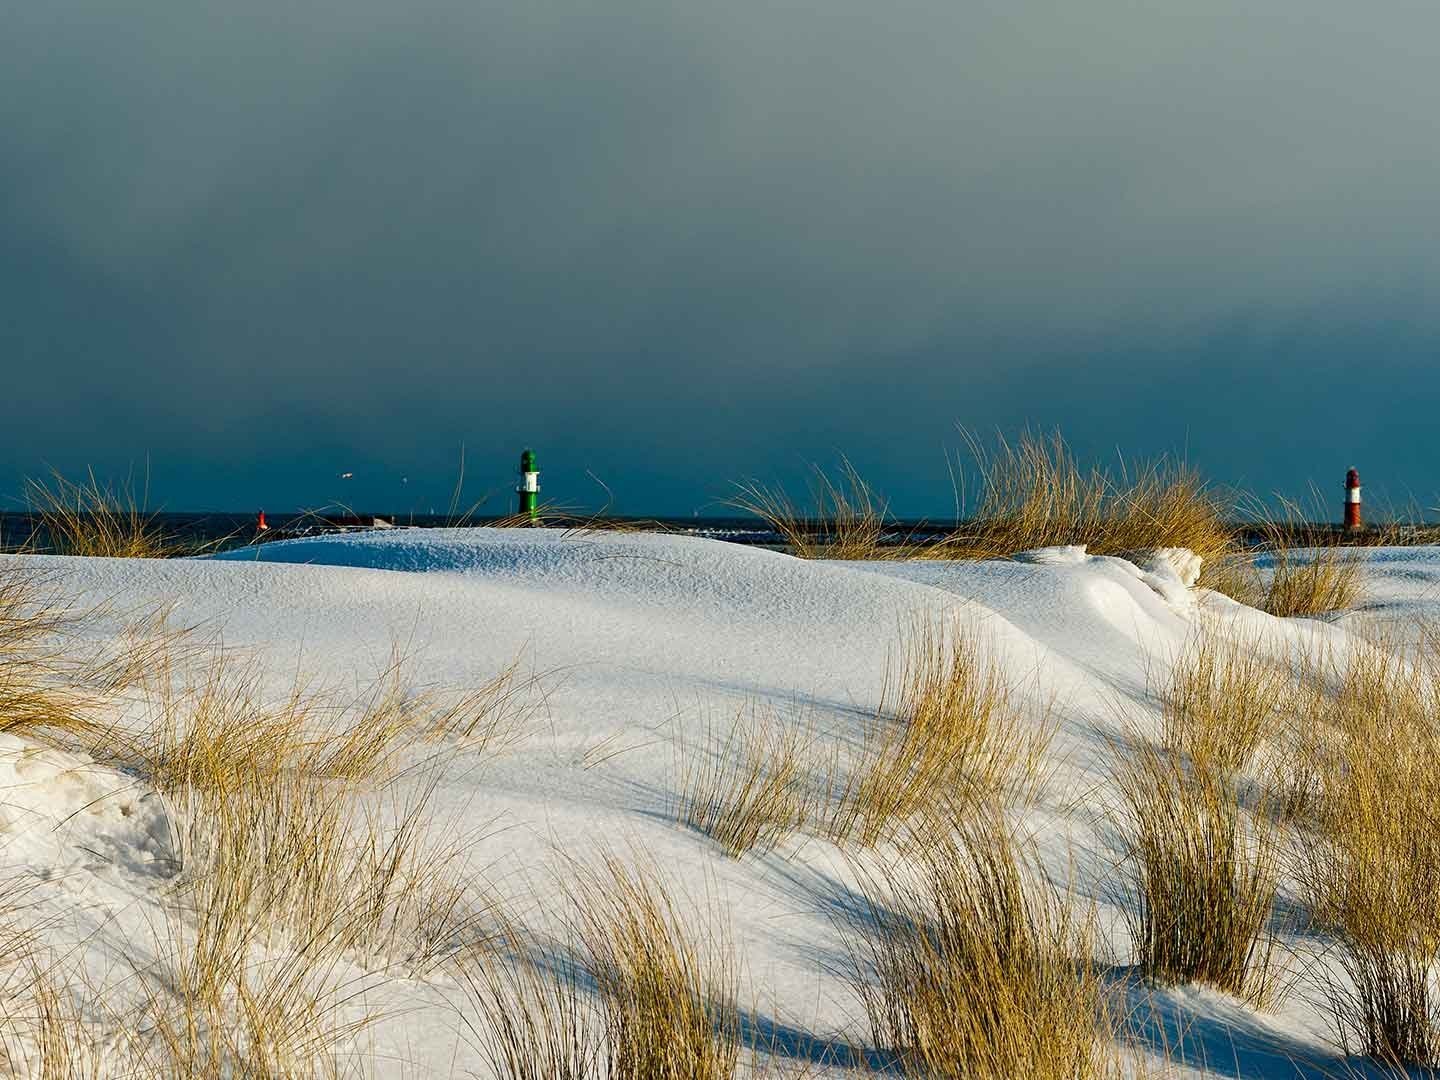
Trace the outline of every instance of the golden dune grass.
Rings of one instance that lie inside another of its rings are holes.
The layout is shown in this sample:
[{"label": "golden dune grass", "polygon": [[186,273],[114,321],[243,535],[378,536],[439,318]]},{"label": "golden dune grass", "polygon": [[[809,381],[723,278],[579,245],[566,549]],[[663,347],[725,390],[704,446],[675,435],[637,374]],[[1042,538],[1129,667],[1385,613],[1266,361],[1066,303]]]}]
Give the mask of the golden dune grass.
[{"label": "golden dune grass", "polygon": [[495,1074],[505,1080],[724,1080],[734,1076],[742,1043],[734,951],[716,925],[716,914],[707,904],[694,911],[679,903],[657,868],[648,861],[606,856],[596,867],[573,863],[562,886],[570,909],[566,943],[557,947],[503,914],[497,915],[490,939],[457,957],[453,965],[466,1000],[461,1017]]},{"label": "golden dune grass", "polygon": [[64,680],[64,656],[54,643],[57,636],[77,624],[76,610],[48,589],[42,577],[26,568],[12,564],[0,567],[0,730],[25,733],[47,731],[59,734],[89,728],[83,714],[84,697]]},{"label": "golden dune grass", "polygon": [[[1227,503],[1191,466],[1166,459],[1120,465],[1117,474],[1097,467],[1083,468],[1059,432],[1047,436],[1026,432],[1013,442],[999,436],[991,447],[969,434],[965,436],[978,480],[978,494],[972,516],[940,541],[923,544],[885,538],[889,506],[848,460],[843,458],[834,475],[812,465],[809,503],[804,509],[779,487],[752,482],[741,484],[728,505],[762,519],[781,537],[788,551],[804,558],[864,559],[905,558],[994,559],[1041,547],[1084,543],[1091,553],[1135,556],[1170,547],[1186,547],[1202,558],[1204,584],[1225,589],[1234,575],[1222,572],[1238,548],[1226,517]],[[956,490],[957,515],[964,497]]]},{"label": "golden dune grass", "polygon": [[1118,782],[1125,806],[1118,823],[1135,889],[1132,931],[1141,970],[1147,977],[1166,984],[1203,983],[1261,1004],[1275,988],[1269,925],[1280,874],[1280,850],[1274,826],[1266,813],[1249,814],[1243,809],[1237,776],[1212,760],[1186,759],[1164,748],[1146,745],[1133,749],[1121,765]]},{"label": "golden dune grass", "polygon": [[998,435],[992,448],[967,434],[967,441],[979,475],[979,497],[972,519],[936,548],[934,556],[967,559],[1004,557],[1023,550],[1058,545],[1084,544],[1092,554],[1134,555],[1168,547],[1187,547],[1210,565],[1234,549],[1232,533],[1224,517],[1225,505],[1191,466],[1163,459],[1148,463],[1122,465],[1118,476],[1094,466],[1084,470],[1059,432],[1046,436],[1025,432],[1013,443]]},{"label": "golden dune grass", "polygon": [[1181,647],[1166,673],[1150,676],[1150,693],[1160,707],[1162,743],[1170,751],[1196,763],[1198,767],[1226,773],[1236,773],[1252,762],[1261,746],[1280,737],[1297,692],[1297,684],[1287,664],[1273,663],[1255,641],[1226,636],[1212,628],[1202,628]]},{"label": "golden dune grass", "polygon": [[1306,617],[1346,611],[1356,606],[1364,594],[1363,549],[1326,542],[1292,541],[1270,545],[1272,560],[1271,575],[1256,606],[1278,617]]},{"label": "golden dune grass", "polygon": [[73,481],[54,471],[48,480],[29,480],[25,487],[31,516],[37,521],[45,552],[66,555],[131,558],[153,558],[192,553],[163,532],[154,514],[147,512],[127,487],[119,489],[103,484],[90,472],[83,481]]},{"label": "golden dune grass", "polygon": [[[1243,512],[1258,527],[1258,544],[1221,560],[1206,584],[1239,601],[1280,617],[1309,617],[1350,610],[1363,599],[1365,586],[1364,544],[1378,543],[1385,535],[1399,541],[1400,535],[1379,529],[1356,535],[1344,535],[1329,527],[1309,522],[1328,518],[1329,512],[1317,492],[1308,511],[1297,502],[1280,498],[1276,507],[1254,499],[1245,500]],[[1269,564],[1263,572],[1258,565],[1263,562]]]},{"label": "golden dune grass", "polygon": [[[751,481],[737,486],[736,492],[728,502],[733,508],[763,519],[782,539],[789,551],[799,557],[860,560],[889,557],[897,552],[882,543],[888,508],[849,461],[842,457],[837,476],[833,477],[817,465],[811,467],[810,506],[803,510],[780,488]],[[825,523],[817,532],[817,523]]]},{"label": "golden dune grass", "polygon": [[212,907],[174,913],[167,947],[155,969],[139,973],[146,996],[136,1015],[124,1017],[140,1037],[131,1040],[127,1074],[153,1078],[180,1076],[213,1080],[237,1076],[294,1080],[304,1077],[337,1077],[353,1071],[344,1069],[345,1049],[376,1016],[351,1004],[360,991],[324,942],[303,941],[291,946],[266,946],[262,957],[253,953],[254,912],[236,898],[211,895]]},{"label": "golden dune grass", "polygon": [[894,1056],[907,1075],[1003,1080],[1019,1077],[1083,1080],[1114,1075],[1114,1057],[1098,974],[1090,962],[1093,931],[1089,920],[1077,915],[1031,864],[999,815],[971,812],[955,823],[925,830],[918,876],[902,867],[870,877],[864,922],[851,931],[852,980],[868,1018],[873,1044]]},{"label": "golden dune grass", "polygon": [[1248,781],[1247,770],[1283,747],[1301,688],[1289,664],[1270,661],[1254,640],[1224,635],[1217,626],[1202,626],[1182,647],[1169,664],[1148,674],[1148,694],[1160,713],[1160,742],[1150,743],[1132,722],[1128,747],[1114,744],[1121,804],[1116,820],[1134,890],[1131,930],[1143,974],[1161,983],[1202,982],[1259,1004],[1274,993],[1273,939],[1269,927],[1281,871],[1282,851],[1272,794],[1260,794],[1258,806],[1246,808]]},{"label": "golden dune grass", "polygon": [[705,744],[698,748],[678,741],[676,745],[677,794],[675,811],[676,821],[711,837],[729,854],[736,857],[750,850],[769,851],[793,833],[806,827],[814,819],[819,791],[814,773],[813,735],[808,729],[786,723],[778,715],[752,707],[739,713],[725,736],[707,730]]},{"label": "golden dune grass", "polygon": [[713,926],[713,917],[694,917],[682,911],[656,868],[642,862],[633,869],[612,856],[594,871],[581,871],[573,893],[576,939],[581,943],[586,971],[594,982],[602,1008],[604,1045],[609,1076],[621,1080],[728,1080],[738,1061],[740,1031],[734,951]]},{"label": "golden dune grass", "polygon": [[510,919],[501,919],[486,947],[469,950],[454,967],[466,1000],[459,1016],[500,1080],[604,1080],[609,1074],[603,1020],[598,1000],[586,990],[578,963],[566,952],[556,953],[532,933]]},{"label": "golden dune grass", "polygon": [[909,822],[957,799],[980,803],[999,795],[1013,794],[1037,778],[1041,758],[1053,729],[1046,718],[1026,723],[1001,667],[987,654],[977,634],[961,625],[921,618],[914,621],[903,638],[896,677],[888,682],[876,720],[846,776],[834,780],[826,832],[834,840],[869,845],[901,835]]},{"label": "golden dune grass", "polygon": [[[466,830],[436,829],[434,799],[447,761],[503,750],[515,733],[501,724],[524,719],[510,679],[503,675],[474,692],[441,698],[407,695],[391,666],[359,700],[337,707],[330,696],[297,683],[283,700],[267,704],[256,669],[219,654],[188,680],[168,671],[154,681],[149,722],[132,736],[136,765],[164,797],[176,824],[176,843],[186,886],[248,904],[260,930],[326,940],[330,948],[364,964],[400,962],[423,969],[454,949],[483,911],[465,880],[464,853],[473,838]],[[406,764],[427,742],[459,734],[439,750],[427,749],[418,766]]]},{"label": "golden dune grass", "polygon": [[1409,649],[1384,640],[1356,647],[1349,655],[1332,659],[1335,691],[1325,699],[1330,711],[1314,735],[1318,791],[1303,842],[1298,875],[1318,923],[1334,936],[1346,978],[1322,978],[1341,1045],[1393,1065],[1440,1066],[1440,1001],[1433,970],[1440,957],[1440,834],[1435,817],[1440,801],[1440,777],[1434,765],[1440,752],[1440,658],[1431,639]]},{"label": "golden dune grass", "polygon": [[901,636],[898,662],[887,677],[880,705],[857,747],[821,746],[814,725],[790,724],[754,706],[742,711],[725,734],[708,731],[701,747],[677,741],[675,820],[712,837],[731,855],[770,850],[797,831],[811,831],[838,843],[869,846],[905,835],[914,818],[966,799],[974,803],[1021,794],[1038,780],[1043,752],[1053,728],[1047,715],[1027,721],[1016,694],[975,633],[959,623],[917,617]]}]

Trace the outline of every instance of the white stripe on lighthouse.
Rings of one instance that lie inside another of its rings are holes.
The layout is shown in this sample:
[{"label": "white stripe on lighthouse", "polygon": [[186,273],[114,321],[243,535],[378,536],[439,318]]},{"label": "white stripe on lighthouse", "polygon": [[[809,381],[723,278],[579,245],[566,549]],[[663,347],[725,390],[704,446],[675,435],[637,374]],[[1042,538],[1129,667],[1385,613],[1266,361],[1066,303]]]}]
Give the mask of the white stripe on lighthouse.
[{"label": "white stripe on lighthouse", "polygon": [[1347,502],[1357,504],[1361,503],[1360,487],[1347,489]]},{"label": "white stripe on lighthouse", "polygon": [[538,492],[538,472],[525,472],[523,476],[521,491],[529,493]]}]

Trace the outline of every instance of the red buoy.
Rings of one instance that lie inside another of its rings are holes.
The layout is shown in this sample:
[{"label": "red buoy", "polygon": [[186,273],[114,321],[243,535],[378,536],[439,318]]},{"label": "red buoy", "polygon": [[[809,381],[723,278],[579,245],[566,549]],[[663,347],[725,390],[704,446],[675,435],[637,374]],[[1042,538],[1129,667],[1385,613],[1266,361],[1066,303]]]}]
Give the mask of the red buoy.
[{"label": "red buoy", "polygon": [[1348,531],[1362,529],[1361,506],[1361,486],[1358,471],[1353,467],[1348,470],[1345,483],[1346,493],[1346,498],[1344,506],[1344,528]]}]

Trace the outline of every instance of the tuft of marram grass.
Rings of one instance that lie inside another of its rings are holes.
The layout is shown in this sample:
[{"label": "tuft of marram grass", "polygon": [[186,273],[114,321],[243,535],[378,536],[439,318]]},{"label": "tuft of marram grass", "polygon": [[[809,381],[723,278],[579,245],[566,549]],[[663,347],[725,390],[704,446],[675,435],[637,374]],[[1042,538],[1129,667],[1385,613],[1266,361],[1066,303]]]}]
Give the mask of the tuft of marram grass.
[{"label": "tuft of marram grass", "polygon": [[788,550],[800,558],[815,559],[870,560],[895,556],[897,550],[883,543],[888,507],[848,460],[842,458],[836,478],[817,465],[811,467],[810,509],[804,512],[782,489],[755,482],[739,484],[728,505],[762,519],[782,538]]},{"label": "tuft of marram grass", "polygon": [[[915,557],[959,559],[994,559],[1041,547],[1084,543],[1092,553],[1133,556],[1164,548],[1186,547],[1203,558],[1202,583],[1223,589],[1229,577],[1212,575],[1237,550],[1225,504],[1193,467],[1166,459],[1121,465],[1118,476],[1099,468],[1082,468],[1059,431],[1047,436],[1026,432],[1013,443],[998,436],[992,448],[964,432],[979,481],[979,495],[972,517],[934,544],[887,541],[888,505],[847,459],[842,459],[836,476],[812,465],[809,508],[803,509],[781,488],[754,482],[740,484],[728,505],[764,520],[784,540],[787,550],[803,558],[866,560]],[[956,491],[957,516],[963,499]]]},{"label": "tuft of marram grass", "polygon": [[417,745],[444,741],[455,751],[483,755],[502,752],[518,739],[532,713],[538,679],[520,677],[518,660],[492,679],[472,689],[447,693],[414,691],[407,680],[403,661],[395,657],[357,698],[342,701],[298,678],[282,700],[264,694],[262,669],[217,649],[196,666],[161,653],[142,683],[148,712],[141,728],[117,740],[114,756],[134,764],[162,790],[194,789],[220,793],[283,771],[357,785],[380,783],[394,775]]},{"label": "tuft of marram grass", "polygon": [[1440,1067],[1440,990],[1434,976],[1440,957],[1440,830],[1436,827],[1435,807],[1440,804],[1440,778],[1435,769],[1440,739],[1434,720],[1440,713],[1440,655],[1429,640],[1408,649],[1386,641],[1358,645],[1335,662],[1335,691],[1328,698],[1329,712],[1315,736],[1318,789],[1303,840],[1298,878],[1318,922],[1334,936],[1346,978],[1322,977],[1340,1042],[1347,1051],[1364,1053],[1392,1066]]},{"label": "tuft of marram grass", "polygon": [[852,981],[868,1016],[873,1044],[894,1056],[907,1075],[1002,1080],[1022,1076],[1046,1080],[1090,1080],[1117,1075],[1099,975],[1091,962],[1093,930],[1036,871],[998,813],[968,813],[954,832],[948,826],[928,830],[921,851],[918,877],[901,867],[871,878],[866,890],[866,920],[851,932]]},{"label": "tuft of marram grass", "polygon": [[1160,744],[1152,744],[1132,729],[1129,748],[1112,747],[1119,759],[1117,779],[1122,802],[1117,823],[1135,888],[1130,923],[1142,973],[1161,983],[1201,982],[1258,1003],[1268,1000],[1275,988],[1270,922],[1280,875],[1281,849],[1277,820],[1287,815],[1267,792],[1247,811],[1247,771],[1263,757],[1278,774],[1274,761],[1293,730],[1293,710],[1304,689],[1289,664],[1272,662],[1252,640],[1224,635],[1218,626],[1201,625],[1167,665],[1148,674],[1148,692],[1161,714]]},{"label": "tuft of marram grass", "polygon": [[268,946],[259,960],[253,954],[254,910],[215,893],[216,906],[195,911],[176,910],[169,919],[168,940],[156,967],[141,973],[146,996],[137,1016],[126,1018],[145,1035],[131,1042],[134,1062],[125,1074],[151,1078],[181,1076],[214,1080],[237,1075],[271,1078],[337,1077],[343,1074],[343,1049],[377,1017],[352,1002],[362,994],[324,941],[301,941],[292,946]]},{"label": "tuft of marram grass", "polygon": [[1132,932],[1141,970],[1149,978],[1165,984],[1204,983],[1256,1003],[1266,1001],[1275,986],[1269,925],[1278,885],[1280,851],[1273,822],[1267,813],[1247,814],[1242,807],[1238,776],[1213,759],[1187,758],[1162,747],[1141,744],[1122,762],[1117,780],[1124,803],[1119,830],[1134,880],[1136,906],[1131,910]]},{"label": "tuft of marram grass", "polygon": [[[1241,602],[1279,617],[1310,617],[1350,610],[1363,598],[1365,581],[1364,552],[1357,544],[1358,536],[1338,533],[1333,528],[1308,523],[1313,519],[1327,516],[1318,497],[1309,513],[1298,503],[1280,498],[1278,509],[1252,500],[1247,510],[1258,530],[1258,545],[1233,553],[1215,567],[1210,579],[1201,582]],[[1260,563],[1269,563],[1264,573]]]},{"label": "tuft of marram grass", "polygon": [[1342,546],[1333,542],[1323,543],[1305,542],[1302,547],[1291,542],[1285,546],[1269,545],[1272,561],[1271,573],[1258,606],[1269,613],[1281,617],[1306,617],[1348,611],[1357,605],[1364,593],[1363,550],[1350,546]]},{"label": "tuft of marram grass", "polygon": [[812,774],[811,734],[804,728],[786,724],[774,714],[759,712],[754,706],[738,715],[725,737],[707,731],[706,746],[700,749],[676,742],[677,795],[675,809],[676,821],[711,837],[729,854],[735,857],[752,850],[769,851],[814,818],[817,790]]},{"label": "tuft of marram grass", "polygon": [[82,669],[91,665],[76,663],[65,648],[65,636],[80,628],[91,613],[78,608],[54,591],[45,577],[24,566],[9,563],[0,566],[0,730],[41,738],[60,745],[88,746],[104,735],[108,728],[96,719],[95,696],[83,684]]},{"label": "tuft of marram grass", "polygon": [[[50,599],[35,576],[7,569],[0,573],[0,698],[10,730],[84,746],[98,757],[134,768],[151,781],[170,809],[178,867],[162,898],[167,918],[159,958],[135,973],[147,1000],[108,1019],[132,1037],[106,1051],[104,1072],[145,1077],[305,1077],[349,1074],[348,1048],[371,1018],[356,998],[358,971],[424,973],[477,937],[488,906],[469,884],[464,859],[471,837],[432,826],[439,771],[454,755],[499,752],[528,712],[528,684],[513,667],[480,688],[462,693],[413,693],[393,669],[357,701],[342,702],[300,683],[278,703],[265,695],[259,671],[219,651],[199,663],[192,647],[177,648],[162,619],[136,629],[142,653],[106,656],[101,664],[69,662],[60,646],[86,615]],[[72,1002],[74,986],[38,982],[26,991],[24,1043],[42,1075],[88,1076],[98,1041],[71,1006],[105,1010],[102,990]],[[99,728],[77,707],[95,695],[138,689],[150,708],[127,728]],[[429,761],[430,774],[401,773],[401,753],[418,741],[446,743]]]},{"label": "tuft of marram grass", "polygon": [[27,502],[38,529],[30,543],[51,554],[80,556],[132,558],[158,558],[193,553],[164,533],[154,514],[146,511],[130,490],[102,484],[91,471],[83,481],[73,481],[54,471],[49,480],[27,480],[26,489]]},{"label": "tuft of marram grass", "polygon": [[572,957],[549,948],[532,933],[509,919],[499,918],[495,932],[483,948],[468,949],[453,965],[467,1004],[459,1014],[496,1076],[504,1080],[605,1080],[609,1075],[603,1019],[598,1002],[586,989],[580,967]]},{"label": "tuft of marram grass", "polygon": [[740,1017],[732,949],[704,919],[685,918],[656,869],[643,863],[633,869],[611,856],[595,871],[581,871],[573,895],[577,937],[601,1004],[606,1075],[617,1080],[730,1080],[740,1052]]},{"label": "tuft of marram grass", "polygon": [[1195,634],[1182,646],[1164,676],[1150,678],[1150,692],[1160,706],[1163,743],[1168,750],[1196,763],[1198,767],[1224,773],[1236,773],[1252,762],[1261,746],[1279,736],[1297,687],[1288,666],[1271,662],[1254,641],[1222,635],[1218,630],[1206,627]]},{"label": "tuft of marram grass", "polygon": [[702,749],[676,742],[676,820],[712,837],[731,855],[771,849],[798,830],[814,831],[838,843],[868,846],[907,835],[913,820],[960,801],[980,802],[1022,794],[1038,778],[1043,751],[1053,730],[1047,714],[1028,724],[1022,717],[1018,696],[975,632],[961,623],[915,618],[901,639],[899,660],[886,679],[877,713],[857,750],[821,752],[811,727],[784,723],[774,715],[742,712],[725,736],[710,732]]},{"label": "tuft of marram grass", "polygon": [[1234,550],[1234,540],[1223,503],[1191,466],[1165,459],[1123,466],[1118,477],[1098,468],[1083,469],[1059,431],[1046,436],[1025,432],[1013,443],[998,435],[993,449],[967,433],[966,439],[979,476],[980,493],[973,517],[931,553],[935,557],[970,559],[1002,558],[1024,550],[1050,546],[1084,544],[1092,554],[1133,555],[1171,547],[1189,548],[1209,567]]},{"label": "tuft of marram grass", "polygon": [[960,798],[977,804],[999,795],[1011,794],[1038,775],[1039,761],[1053,729],[1045,718],[1026,726],[1002,667],[988,654],[977,634],[963,625],[922,618],[915,620],[902,640],[898,676],[888,681],[876,722],[844,780],[835,779],[825,832],[837,842],[855,841],[868,846],[903,834],[912,821]]}]

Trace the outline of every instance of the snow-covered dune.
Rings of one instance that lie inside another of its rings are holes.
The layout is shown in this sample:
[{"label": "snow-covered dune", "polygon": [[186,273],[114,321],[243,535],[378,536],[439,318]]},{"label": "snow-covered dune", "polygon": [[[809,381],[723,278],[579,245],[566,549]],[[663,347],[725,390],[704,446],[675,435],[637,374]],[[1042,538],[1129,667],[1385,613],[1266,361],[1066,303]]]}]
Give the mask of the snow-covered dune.
[{"label": "snow-covered dune", "polygon": [[[842,853],[822,840],[795,840],[774,853],[735,860],[671,820],[675,744],[728,722],[746,702],[766,702],[838,739],[852,737],[876,705],[901,636],[916,618],[957,618],[978,631],[1038,712],[1044,702],[1059,716],[1050,780],[1029,821],[1047,862],[1100,900],[1102,925],[1120,925],[1101,886],[1116,858],[1097,819],[1112,795],[1107,736],[1117,733],[1123,704],[1140,702],[1147,672],[1167,662],[1204,617],[1228,618],[1276,653],[1297,639],[1344,635],[1343,624],[1273,619],[1184,584],[1186,567],[1163,560],[1144,567],[1071,549],[1001,563],[826,563],[697,538],[597,532],[474,529],[443,531],[399,530],[273,543],[207,559],[171,561],[23,558],[55,588],[83,602],[107,601],[107,612],[82,631],[91,637],[119,633],[127,615],[172,603],[171,620],[262,662],[269,692],[281,696],[301,674],[327,686],[358,686],[374,678],[399,648],[418,687],[478,686],[519,657],[544,697],[521,742],[482,769],[447,771],[435,820],[482,830],[471,859],[501,892],[535,891],[559,853],[643,849],[688,893],[722,897],[756,1007],[770,1024],[827,1035],[856,1030],[861,1011],[835,966],[842,947],[829,913],[850,876]],[[42,901],[95,971],[114,966],[127,938],[158,922],[153,895],[163,867],[164,826],[146,813],[94,820],[93,808],[136,797],[134,779],[9,737],[0,750],[0,784],[9,789],[0,823],[12,867],[65,876],[65,886]],[[1262,1070],[1328,1054],[1323,1018],[1299,996],[1266,1015],[1203,991],[1169,991],[1156,1000],[1161,1021],[1186,1028],[1224,1074]],[[376,991],[376,1000],[405,1006],[366,1034],[377,1059],[414,1061],[417,1075],[485,1075],[483,1066],[439,988],[393,984]],[[1431,549],[1374,552],[1374,611],[1422,613],[1440,593],[1440,555]]]}]

